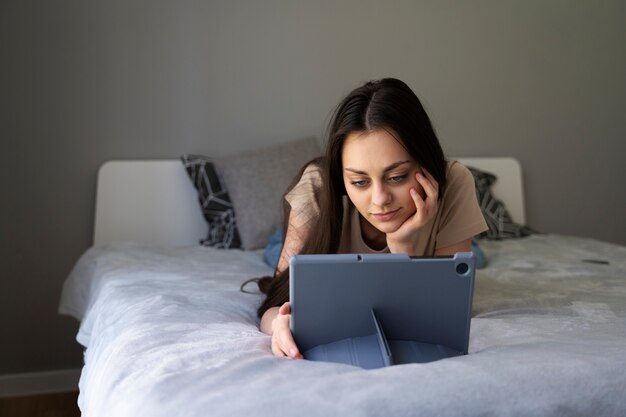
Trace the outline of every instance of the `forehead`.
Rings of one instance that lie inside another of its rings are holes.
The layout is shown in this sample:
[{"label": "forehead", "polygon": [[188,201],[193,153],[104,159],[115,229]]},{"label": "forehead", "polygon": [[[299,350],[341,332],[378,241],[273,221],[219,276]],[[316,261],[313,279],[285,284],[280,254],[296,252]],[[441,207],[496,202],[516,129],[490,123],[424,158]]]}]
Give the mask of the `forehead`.
[{"label": "forehead", "polygon": [[342,163],[344,168],[348,167],[365,171],[383,169],[393,163],[407,160],[414,161],[407,151],[391,133],[382,129],[378,129],[371,132],[353,132],[347,136],[342,149]]}]

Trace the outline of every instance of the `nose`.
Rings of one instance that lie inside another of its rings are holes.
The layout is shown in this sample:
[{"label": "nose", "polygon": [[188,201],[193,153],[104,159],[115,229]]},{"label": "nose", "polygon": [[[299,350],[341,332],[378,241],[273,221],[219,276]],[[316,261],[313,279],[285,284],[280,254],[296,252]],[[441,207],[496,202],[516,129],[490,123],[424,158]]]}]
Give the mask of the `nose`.
[{"label": "nose", "polygon": [[372,204],[373,204],[379,207],[383,207],[391,203],[392,199],[392,195],[387,186],[383,183],[374,183],[372,189]]}]

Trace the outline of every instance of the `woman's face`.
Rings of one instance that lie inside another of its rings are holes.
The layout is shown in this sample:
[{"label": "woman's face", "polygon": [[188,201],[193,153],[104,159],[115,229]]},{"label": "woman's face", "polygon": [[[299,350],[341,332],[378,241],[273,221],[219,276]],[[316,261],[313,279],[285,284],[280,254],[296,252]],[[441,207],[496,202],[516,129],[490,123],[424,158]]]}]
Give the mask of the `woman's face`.
[{"label": "woman's face", "polygon": [[418,165],[391,133],[382,129],[378,129],[371,132],[354,132],[348,135],[344,143],[342,151],[343,179],[348,196],[363,218],[380,231],[386,233],[395,232],[404,222],[417,211],[409,190],[414,187],[421,196],[426,197],[423,189],[417,181],[415,175],[421,169]]}]

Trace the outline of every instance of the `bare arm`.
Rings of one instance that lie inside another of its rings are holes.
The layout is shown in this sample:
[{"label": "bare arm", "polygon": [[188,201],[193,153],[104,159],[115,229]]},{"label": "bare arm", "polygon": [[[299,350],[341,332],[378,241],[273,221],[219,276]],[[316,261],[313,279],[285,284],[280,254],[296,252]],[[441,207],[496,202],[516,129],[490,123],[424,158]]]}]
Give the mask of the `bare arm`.
[{"label": "bare arm", "polygon": [[276,275],[287,269],[290,256],[300,253],[310,231],[311,225],[319,215],[319,205],[317,193],[321,186],[321,176],[319,167],[313,164],[309,164],[304,170],[297,185],[286,194],[285,199],[291,207],[289,214],[284,242],[275,273]]},{"label": "bare arm", "polygon": [[467,239],[463,241],[446,247],[436,249],[434,255],[437,256],[450,256],[455,254],[458,252],[467,252],[471,251],[471,239]]},{"label": "bare arm", "polygon": [[[279,356],[287,356],[296,359],[302,358],[291,333],[290,326],[291,311],[289,301],[281,306],[269,308],[262,316],[260,326],[261,331],[272,336],[271,348],[274,355]],[[292,210],[289,215],[287,230],[284,243],[276,270],[275,276],[287,269],[289,257],[298,253],[301,251],[310,230],[309,221],[300,214]]]},{"label": "bare arm", "polygon": [[263,315],[261,319],[260,326],[260,330],[264,333],[269,335],[273,334],[272,324],[274,319],[278,314],[279,307],[272,307],[267,310]]},{"label": "bare arm", "polygon": [[277,275],[287,269],[290,256],[300,253],[300,252],[309,233],[310,227],[307,221],[303,219],[303,216],[297,213],[292,210],[289,215],[287,230],[278,263],[276,268],[275,275]]}]

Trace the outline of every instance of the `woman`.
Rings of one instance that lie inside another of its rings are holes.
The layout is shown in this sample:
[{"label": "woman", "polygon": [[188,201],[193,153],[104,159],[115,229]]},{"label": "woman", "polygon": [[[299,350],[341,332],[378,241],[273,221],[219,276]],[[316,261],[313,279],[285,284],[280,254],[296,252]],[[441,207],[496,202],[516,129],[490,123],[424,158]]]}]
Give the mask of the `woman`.
[{"label": "woman", "polygon": [[304,167],[285,196],[285,236],[280,258],[273,278],[266,277],[259,280],[259,287],[268,296],[258,310],[261,330],[272,337],[272,351],[275,355],[302,358],[290,332],[290,313],[288,281],[288,258],[295,254],[346,253],[406,253],[412,256],[452,255],[461,251],[470,251],[472,237],[488,229],[477,203],[473,177],[467,169],[455,161],[446,161],[440,145],[429,119],[416,95],[400,80],[388,78],[369,82],[353,91],[339,104],[330,123],[325,156],[312,161]]}]

